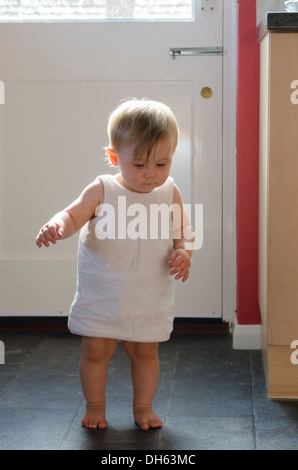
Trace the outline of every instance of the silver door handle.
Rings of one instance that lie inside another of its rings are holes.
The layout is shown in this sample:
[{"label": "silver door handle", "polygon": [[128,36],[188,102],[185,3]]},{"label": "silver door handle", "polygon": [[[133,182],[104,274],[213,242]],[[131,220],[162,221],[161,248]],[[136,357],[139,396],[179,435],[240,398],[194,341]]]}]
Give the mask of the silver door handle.
[{"label": "silver door handle", "polygon": [[169,53],[172,59],[174,60],[176,56],[218,56],[223,54],[223,48],[221,47],[184,47],[186,48],[181,47],[183,48],[171,48],[169,49]]}]

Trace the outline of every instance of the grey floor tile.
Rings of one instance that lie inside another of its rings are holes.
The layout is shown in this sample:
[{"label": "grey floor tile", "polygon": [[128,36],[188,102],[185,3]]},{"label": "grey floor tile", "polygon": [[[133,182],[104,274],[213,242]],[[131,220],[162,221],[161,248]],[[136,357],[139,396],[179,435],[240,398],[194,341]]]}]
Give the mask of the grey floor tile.
[{"label": "grey floor tile", "polygon": [[209,335],[204,336],[192,335],[187,336],[185,335],[182,340],[176,367],[175,380],[188,381],[192,381],[196,380],[200,381],[220,377],[231,380],[239,381],[243,380],[250,381],[250,359],[248,351],[237,351],[233,350],[230,340],[220,335],[213,340]]},{"label": "grey floor tile", "polygon": [[188,382],[181,388],[181,382],[175,384],[172,392],[171,399],[167,413],[167,416],[193,416],[197,417],[206,416],[252,416],[253,412],[252,405],[252,400],[250,391],[246,384],[239,384],[221,380],[217,380],[212,383],[209,380],[208,383]]},{"label": "grey floor tile", "polygon": [[53,372],[55,373],[59,372],[69,374],[75,374],[78,372],[79,362],[81,354],[81,341],[79,337],[65,333],[52,333],[45,336],[45,337],[31,354],[24,366],[23,371],[29,371],[33,370],[36,372],[44,372],[45,370],[49,373]]},{"label": "grey floor tile", "polygon": [[254,397],[254,404],[255,422],[256,432],[269,431],[278,431],[282,432],[286,431],[291,432],[293,437],[295,437],[298,443],[298,401],[277,401],[269,400],[266,394],[256,394]]},{"label": "grey floor tile", "polygon": [[221,449],[225,450],[230,449],[243,449],[250,450],[255,448],[253,433],[253,421],[252,417],[218,417],[192,416],[187,415],[178,419],[169,416],[166,420],[166,427],[162,436],[162,445],[168,445],[175,446],[175,439],[173,439],[173,431],[169,431],[177,428],[177,421],[181,432],[180,438],[180,445],[185,446],[184,449],[190,448],[199,450],[214,449]]},{"label": "grey floor tile", "polygon": [[257,433],[256,440],[256,450],[298,450],[298,437],[297,433],[293,433],[289,430],[285,430],[283,431],[262,431]]},{"label": "grey floor tile", "polygon": [[0,409],[0,420],[1,424],[0,431],[0,449],[5,450],[54,450],[59,449],[59,445],[73,418],[73,410],[64,408],[63,413],[59,410],[42,408],[12,408],[6,407]]},{"label": "grey floor tile", "polygon": [[10,375],[14,377],[21,370],[32,355],[36,353],[36,350],[45,337],[45,333],[0,333],[0,340],[4,342],[5,354],[5,364],[0,364],[0,380],[1,382],[1,377]]},{"label": "grey floor tile", "polygon": [[68,408],[72,409],[77,406],[82,397],[80,380],[78,376],[69,376],[65,375],[60,372],[56,373],[47,373],[46,371],[37,373],[33,371],[24,374],[20,374],[7,389],[0,399],[0,408],[7,407],[13,407],[18,409],[23,408],[32,408],[36,407],[45,408],[59,408],[61,409]]},{"label": "grey floor tile", "polygon": [[193,450],[197,451],[204,450],[254,450],[255,448],[253,434],[248,431],[229,432],[225,434],[211,434],[202,432],[200,433],[194,433],[191,427],[179,428],[168,427],[163,430],[160,445],[160,449],[169,450]]}]

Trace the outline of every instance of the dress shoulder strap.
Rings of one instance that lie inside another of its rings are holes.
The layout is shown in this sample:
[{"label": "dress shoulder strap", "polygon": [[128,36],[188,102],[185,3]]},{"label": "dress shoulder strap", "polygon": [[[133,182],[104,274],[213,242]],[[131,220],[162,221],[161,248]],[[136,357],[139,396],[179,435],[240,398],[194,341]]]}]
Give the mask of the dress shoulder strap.
[{"label": "dress shoulder strap", "polygon": [[160,203],[167,203],[165,204],[171,205],[173,201],[174,184],[174,180],[173,178],[169,176],[164,184],[159,188],[158,189],[158,199]]}]

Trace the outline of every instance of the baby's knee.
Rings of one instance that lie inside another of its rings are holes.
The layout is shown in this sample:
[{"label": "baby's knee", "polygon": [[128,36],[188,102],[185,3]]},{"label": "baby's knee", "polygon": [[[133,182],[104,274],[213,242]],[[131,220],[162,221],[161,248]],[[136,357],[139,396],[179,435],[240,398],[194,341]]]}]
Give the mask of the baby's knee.
[{"label": "baby's knee", "polygon": [[150,343],[124,342],[124,347],[129,357],[133,360],[142,362],[146,362],[155,361],[158,357],[158,343]]},{"label": "baby's knee", "polygon": [[96,362],[103,360],[108,360],[112,357],[116,350],[117,345],[117,341],[112,339],[100,338],[96,338],[84,337],[82,343],[82,353],[83,357],[89,361]]}]

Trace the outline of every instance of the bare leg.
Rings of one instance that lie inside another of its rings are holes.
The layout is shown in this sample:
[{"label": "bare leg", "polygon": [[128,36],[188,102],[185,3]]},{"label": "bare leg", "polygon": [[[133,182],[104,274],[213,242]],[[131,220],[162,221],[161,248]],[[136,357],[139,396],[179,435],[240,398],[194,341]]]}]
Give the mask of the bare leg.
[{"label": "bare leg", "polygon": [[86,427],[97,428],[105,428],[107,424],[105,416],[105,391],[109,362],[116,349],[117,341],[113,339],[86,337],[82,337],[82,354],[80,362],[80,375],[83,392],[86,399],[86,412],[82,420],[82,425]]},{"label": "bare leg", "polygon": [[162,426],[162,420],[152,411],[152,402],[156,392],[159,376],[159,368],[158,343],[142,343],[125,341],[124,344],[125,349],[131,360],[131,369],[134,393],[133,402],[133,411],[136,424],[143,430],[147,430],[150,428],[157,428]]}]

